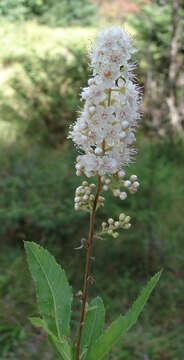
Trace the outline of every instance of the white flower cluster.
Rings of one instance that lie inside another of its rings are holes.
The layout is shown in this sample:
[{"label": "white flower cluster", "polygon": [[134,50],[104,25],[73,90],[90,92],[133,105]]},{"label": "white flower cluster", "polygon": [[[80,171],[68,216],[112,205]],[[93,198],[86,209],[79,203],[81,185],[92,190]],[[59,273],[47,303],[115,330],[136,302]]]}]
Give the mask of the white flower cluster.
[{"label": "white flower cluster", "polygon": [[118,174],[122,167],[128,164],[131,160],[134,151],[131,146],[135,140],[135,130],[137,125],[137,121],[140,117],[138,110],[140,97],[138,88],[133,79],[133,73],[134,65],[129,63],[132,54],[135,50],[132,47],[130,39],[127,33],[120,28],[112,28],[101,31],[90,54],[91,66],[93,73],[88,82],[88,87],[83,89],[82,94],[82,100],[85,100],[84,108],[69,134],[83,154],[77,157],[76,170],[76,175],[85,175],[89,177],[96,175],[100,176]]},{"label": "white flower cluster", "polygon": [[111,237],[116,238],[120,235],[119,234],[117,230],[122,229],[126,229],[126,230],[130,229],[131,226],[130,221],[131,220],[130,216],[127,216],[123,213],[121,213],[119,217],[119,218],[118,222],[111,218],[109,218],[107,222],[103,222],[102,225],[102,232],[99,234],[102,235],[107,234],[113,236]]}]

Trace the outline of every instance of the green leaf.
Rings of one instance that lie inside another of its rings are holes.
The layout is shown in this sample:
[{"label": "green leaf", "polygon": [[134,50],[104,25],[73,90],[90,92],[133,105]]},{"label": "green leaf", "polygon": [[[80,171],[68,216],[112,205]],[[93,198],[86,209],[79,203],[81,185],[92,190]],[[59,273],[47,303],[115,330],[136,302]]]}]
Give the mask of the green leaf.
[{"label": "green leaf", "polygon": [[133,305],[131,309],[129,310],[125,316],[121,316],[111,324],[105,332],[99,338],[93,346],[92,350],[91,350],[87,359],[90,360],[99,360],[103,359],[105,355],[109,353],[116,342],[136,323],[137,319],[149,297],[153,289],[160,278],[161,272],[159,272],[153,276],[141,293],[141,294]]},{"label": "green leaf", "polygon": [[71,348],[66,339],[63,338],[59,341],[56,337],[49,329],[44,321],[45,320],[43,320],[39,318],[30,318],[31,323],[36,327],[40,327],[44,329],[48,336],[48,338],[54,349],[59,356],[61,360],[71,360],[72,358],[71,352]]},{"label": "green leaf", "polygon": [[87,355],[95,341],[97,340],[102,333],[103,332],[105,315],[105,310],[103,302],[101,298],[99,297],[98,297],[93,300],[92,301],[88,307],[88,308],[85,315],[83,328],[82,332],[81,343],[81,360],[83,360],[87,359]]},{"label": "green leaf", "polygon": [[40,246],[32,242],[25,242],[25,248],[26,250],[29,268],[35,283],[36,288],[38,305],[41,316],[45,322],[50,331],[61,341],[64,336],[69,336],[69,329],[71,308],[72,296],[72,292],[67,280],[65,273],[56,262],[54,258],[48,251],[44,249]]}]

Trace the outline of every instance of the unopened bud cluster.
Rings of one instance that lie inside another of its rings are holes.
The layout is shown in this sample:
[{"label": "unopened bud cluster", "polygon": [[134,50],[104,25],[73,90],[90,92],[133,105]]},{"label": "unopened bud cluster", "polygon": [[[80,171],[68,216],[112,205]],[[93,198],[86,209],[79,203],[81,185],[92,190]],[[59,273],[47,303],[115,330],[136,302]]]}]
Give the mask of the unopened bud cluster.
[{"label": "unopened bud cluster", "polygon": [[[93,191],[96,187],[96,185],[92,183],[92,184],[89,185],[87,181],[83,181],[81,186],[77,187],[75,194],[75,200],[74,198],[75,206],[75,210],[90,210],[93,206],[95,195],[92,193]],[[104,197],[100,196],[99,195],[97,207],[104,207]]]},{"label": "unopened bud cluster", "polygon": [[135,175],[131,175],[128,181],[124,179],[125,173],[122,169],[118,174],[119,182],[119,186],[123,186],[124,187],[126,191],[121,192],[120,188],[117,188],[117,187],[113,189],[113,194],[115,197],[119,197],[121,200],[125,200],[127,197],[127,191],[132,194],[136,193],[140,185],[138,181],[137,180],[137,176]]},{"label": "unopened bud cluster", "polygon": [[130,221],[131,220],[130,216],[127,216],[123,213],[121,213],[118,220],[117,221],[112,218],[109,218],[107,222],[103,222],[102,225],[102,230],[101,235],[107,234],[113,236],[111,237],[116,238],[120,235],[119,234],[118,230],[122,229],[126,229],[126,230],[130,229],[131,226]]},{"label": "unopened bud cluster", "polygon": [[[103,185],[102,189],[105,191],[111,190],[113,194],[115,197],[119,197],[121,200],[125,200],[127,197],[127,191],[132,194],[136,193],[140,184],[139,183],[137,180],[137,176],[135,175],[131,175],[129,180],[126,180],[124,179],[125,175],[126,175],[124,170],[122,170],[120,171],[112,177],[110,178],[106,176],[101,177],[101,182],[102,180]],[[121,186],[125,188],[126,191],[122,191],[120,188]],[[117,185],[116,185],[118,182],[118,188]]]}]

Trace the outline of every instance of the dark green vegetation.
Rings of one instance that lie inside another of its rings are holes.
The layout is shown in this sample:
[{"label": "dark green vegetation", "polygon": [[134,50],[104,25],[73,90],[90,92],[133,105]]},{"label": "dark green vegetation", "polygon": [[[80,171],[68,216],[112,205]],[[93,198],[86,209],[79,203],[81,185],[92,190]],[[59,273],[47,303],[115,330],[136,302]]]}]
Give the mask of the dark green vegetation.
[{"label": "dark green vegetation", "polygon": [[[74,250],[80,243],[81,238],[87,236],[88,226],[88,216],[81,212],[74,212],[73,203],[75,189],[82,179],[75,177],[74,164],[76,153],[74,147],[66,139],[69,125],[76,117],[80,105],[79,96],[80,88],[87,83],[87,71],[86,46],[94,36],[96,29],[53,29],[30,22],[26,24],[3,24],[0,33],[2,51],[0,55],[0,80],[1,84],[0,101],[0,284],[0,360],[54,360],[55,356],[49,346],[43,333],[31,326],[28,317],[37,316],[35,293],[25,259],[23,248],[23,240],[34,241],[48,248],[55,256],[64,269],[77,293],[81,287],[85,256],[85,251]],[[184,142],[175,132],[181,135],[182,115],[182,95],[181,82],[177,71],[174,93],[170,89],[169,85],[171,80],[165,66],[173,68],[173,59],[170,55],[170,50],[173,39],[170,30],[173,24],[174,14],[169,1],[166,10],[158,5],[141,13],[144,17],[149,11],[151,22],[134,21],[135,37],[141,46],[139,56],[142,60],[137,74],[140,82],[146,90],[145,113],[137,141],[138,152],[137,161],[126,170],[128,174],[138,174],[141,185],[137,194],[129,197],[124,203],[108,196],[104,212],[100,211],[96,227],[109,216],[117,217],[123,211],[132,217],[132,230],[123,233],[117,240],[95,241],[94,252],[95,260],[92,270],[96,282],[90,289],[90,299],[100,293],[104,301],[107,312],[107,322],[113,321],[120,312],[125,312],[137,296],[142,286],[150,276],[162,268],[164,269],[161,279],[138,323],[115,350],[109,359],[116,360],[182,360],[184,338],[182,329],[183,313],[184,274],[183,270],[184,252],[183,245],[184,223],[184,210],[183,206],[184,192],[183,182]],[[168,99],[173,100],[179,120],[174,131]],[[75,296],[72,326],[74,332],[78,323],[79,299]],[[181,75],[183,56],[182,50],[179,45],[175,59]],[[152,24],[152,33],[148,36],[149,24]],[[148,51],[148,38],[151,39],[150,51]],[[159,10],[164,15],[160,21]]]},{"label": "dark green vegetation", "polygon": [[72,25],[84,26],[88,26],[94,24],[97,19],[96,15],[97,13],[97,8],[92,4],[90,0],[27,0],[1,0],[0,5],[0,18],[5,19],[12,22],[26,20],[36,20],[41,23],[56,27],[57,26],[64,26],[64,27]]}]

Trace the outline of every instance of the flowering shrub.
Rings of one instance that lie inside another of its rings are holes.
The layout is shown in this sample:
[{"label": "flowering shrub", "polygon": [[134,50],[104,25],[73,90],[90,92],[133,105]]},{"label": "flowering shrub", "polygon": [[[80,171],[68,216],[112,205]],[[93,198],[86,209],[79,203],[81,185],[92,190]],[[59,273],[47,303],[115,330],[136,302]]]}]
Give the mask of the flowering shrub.
[{"label": "flowering shrub", "polygon": [[77,176],[97,177],[97,184],[85,181],[76,189],[75,204],[75,209],[90,212],[90,220],[88,241],[82,240],[81,245],[87,251],[83,290],[80,295],[81,307],[79,329],[71,347],[70,330],[69,326],[71,314],[72,292],[64,272],[48,252],[34,243],[25,242],[29,266],[36,286],[38,303],[41,318],[32,319],[32,323],[43,328],[60,359],[91,360],[103,359],[111,350],[113,346],[136,321],[143,307],[160,276],[159,272],[152,278],[132,307],[125,316],[120,316],[103,332],[105,312],[102,300],[98,297],[87,306],[87,295],[88,287],[92,279],[90,272],[92,245],[94,238],[98,239],[107,234],[117,238],[119,229],[130,229],[130,217],[123,213],[119,214],[119,219],[110,218],[104,222],[98,232],[94,234],[94,226],[96,210],[104,207],[105,198],[100,195],[101,191],[112,191],[113,195],[123,200],[127,198],[127,191],[134,195],[139,186],[136,175],[131,175],[129,179],[125,179],[124,167],[130,163],[135,152],[132,146],[135,140],[135,131],[140,117],[138,109],[140,99],[138,86],[134,83],[133,65],[129,62],[134,49],[127,33],[119,28],[113,28],[101,31],[93,48],[90,55],[92,72],[93,77],[88,82],[89,86],[82,91],[82,98],[85,102],[84,108],[77,121],[72,128],[69,134],[82,153],[77,157],[76,172]]}]

